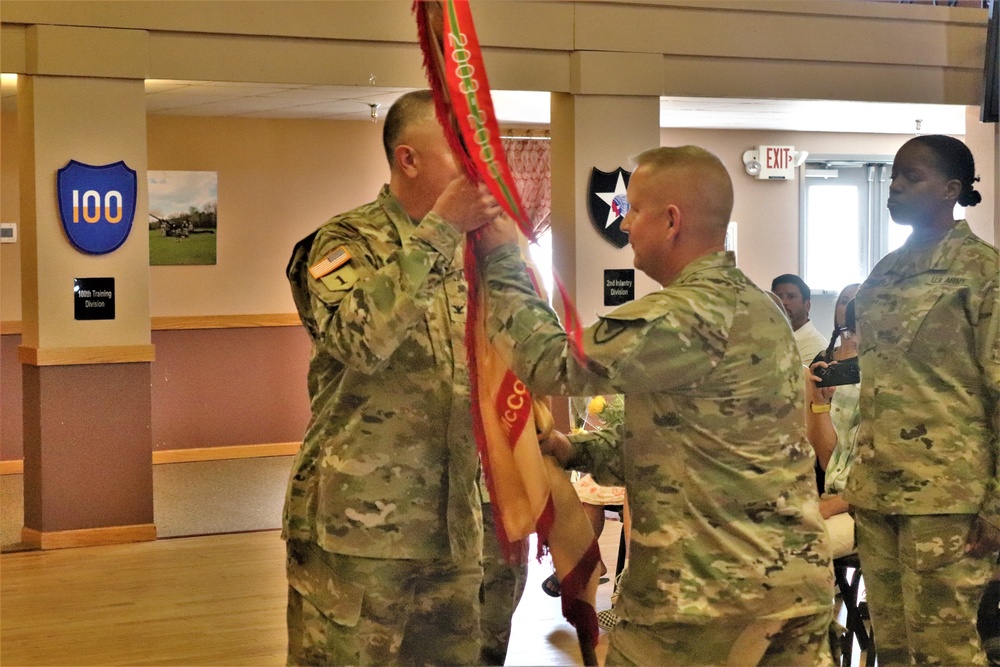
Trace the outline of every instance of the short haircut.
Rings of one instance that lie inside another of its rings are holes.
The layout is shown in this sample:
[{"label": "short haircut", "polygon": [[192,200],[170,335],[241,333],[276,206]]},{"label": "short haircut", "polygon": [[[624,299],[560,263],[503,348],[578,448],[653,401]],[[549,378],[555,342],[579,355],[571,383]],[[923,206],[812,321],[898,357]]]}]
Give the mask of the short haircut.
[{"label": "short haircut", "polygon": [[775,291],[777,286],[781,284],[792,284],[798,287],[804,301],[811,300],[811,291],[808,285],[798,276],[794,274],[783,274],[773,279],[771,286],[771,292]]},{"label": "short haircut", "polygon": [[387,113],[383,128],[383,145],[390,168],[394,167],[394,150],[398,146],[405,131],[411,124],[429,117],[433,117],[434,111],[434,102],[433,93],[429,90],[416,90],[403,95],[394,102]]},{"label": "short haircut", "polygon": [[677,168],[695,168],[701,170],[701,183],[707,185],[706,189],[696,188],[695,195],[700,198],[706,212],[724,233],[732,214],[734,196],[732,181],[727,169],[718,157],[706,149],[692,145],[675,147],[660,147],[646,150],[634,158],[637,168],[645,167],[655,172]]}]

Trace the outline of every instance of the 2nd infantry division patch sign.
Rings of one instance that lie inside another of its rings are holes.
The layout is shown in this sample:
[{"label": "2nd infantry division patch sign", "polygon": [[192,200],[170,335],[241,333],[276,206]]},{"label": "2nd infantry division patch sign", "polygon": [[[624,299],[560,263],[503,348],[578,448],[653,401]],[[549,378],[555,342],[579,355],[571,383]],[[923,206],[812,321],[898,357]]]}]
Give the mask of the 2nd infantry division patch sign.
[{"label": "2nd infantry division patch sign", "polygon": [[594,167],[592,171],[588,191],[588,204],[591,220],[602,237],[617,248],[622,248],[628,244],[628,235],[621,230],[621,223],[629,208],[626,192],[631,173],[620,167],[611,173],[604,172]]}]

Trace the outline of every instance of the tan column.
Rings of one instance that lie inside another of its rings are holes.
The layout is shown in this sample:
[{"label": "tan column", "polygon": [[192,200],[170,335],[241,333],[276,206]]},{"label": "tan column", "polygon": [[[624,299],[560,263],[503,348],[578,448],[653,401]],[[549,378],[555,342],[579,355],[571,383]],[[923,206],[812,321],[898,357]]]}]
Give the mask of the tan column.
[{"label": "tan column", "polygon": [[1000,246],[1000,124],[979,122],[980,111],[979,106],[966,107],[966,127],[965,142],[972,152],[976,162],[976,171],[981,180],[976,185],[976,189],[981,193],[983,200],[981,204],[966,209],[966,216],[972,229],[980,236],[995,246]]},{"label": "tan column", "polygon": [[[629,269],[634,265],[631,247],[617,249],[601,237],[590,219],[588,209],[588,188],[592,167],[610,173],[619,167],[632,172],[631,158],[641,152],[659,145],[659,96],[662,85],[662,57],[657,54],[634,54],[579,52],[572,55],[571,86],[573,93],[552,95],[551,133],[553,260],[555,270],[575,300],[584,325],[596,321],[596,315],[611,310],[603,306],[603,277],[605,269]],[[656,284],[637,272],[636,297],[657,288]],[[614,89],[626,94],[610,94]]]},{"label": "tan column", "polygon": [[[27,72],[18,79],[18,119],[20,142],[23,337],[19,357],[23,365],[25,541],[46,548],[155,539],[152,495],[150,362],[154,359],[150,334],[144,81],[148,64],[147,34],[137,31],[35,25],[27,31],[25,60]],[[131,233],[120,247],[106,254],[85,254],[71,244],[60,220],[56,173],[72,160],[97,167],[122,161],[137,174],[136,205]],[[114,319],[76,319],[73,288],[76,278],[113,278],[115,309]]]}]

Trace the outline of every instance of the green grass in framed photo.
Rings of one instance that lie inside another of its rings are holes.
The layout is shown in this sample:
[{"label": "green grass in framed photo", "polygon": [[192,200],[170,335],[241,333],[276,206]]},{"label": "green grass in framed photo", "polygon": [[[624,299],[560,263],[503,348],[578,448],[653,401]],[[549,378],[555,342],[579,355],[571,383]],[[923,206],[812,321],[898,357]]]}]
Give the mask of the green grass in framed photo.
[{"label": "green grass in framed photo", "polygon": [[177,171],[148,171],[149,205],[149,231],[150,265],[215,265],[217,261],[217,172]]}]

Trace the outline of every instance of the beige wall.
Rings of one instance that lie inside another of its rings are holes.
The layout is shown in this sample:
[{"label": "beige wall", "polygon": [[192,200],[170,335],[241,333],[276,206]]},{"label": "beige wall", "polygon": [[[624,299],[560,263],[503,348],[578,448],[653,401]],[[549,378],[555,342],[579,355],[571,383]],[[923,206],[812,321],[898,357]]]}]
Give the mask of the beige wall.
[{"label": "beige wall", "polygon": [[[19,222],[20,215],[19,211],[20,201],[19,193],[18,138],[16,115],[4,113],[0,115],[0,222]],[[14,244],[0,244],[0,321],[21,320],[20,276],[21,272],[20,252],[21,242]]]},{"label": "beige wall", "polygon": [[[283,274],[292,245],[333,215],[373,199],[389,174],[381,148],[381,125],[364,122],[260,120],[149,116],[148,169],[214,171],[218,173],[219,216],[217,262],[215,266],[156,266],[150,268],[151,316],[180,316],[285,313],[295,312]],[[0,129],[0,165],[3,182],[0,216],[4,222],[18,220],[16,117],[3,113]],[[19,243],[0,245],[0,321],[21,320]],[[132,233],[145,233],[146,220],[137,220]]]},{"label": "beige wall", "polygon": [[[640,2],[522,2],[474,0],[473,10],[493,88],[615,96],[623,94],[800,98],[971,104],[978,102],[986,11],[871,2],[795,0],[644,0]],[[70,76],[131,77],[366,86],[373,74],[380,86],[421,86],[425,81],[409,2],[214,1],[132,1],[124,3],[4,0],[1,10],[0,70]],[[219,171],[219,255],[215,267],[153,267],[150,282],[152,316],[288,312],[292,306],[282,279],[284,256],[294,241],[334,213],[370,199],[386,175],[377,146],[378,125],[359,123],[202,119],[150,117],[148,168]],[[755,281],[797,266],[797,185],[743,181],[737,193],[741,262]],[[877,148],[862,148],[854,138],[819,134],[812,138],[765,133],[664,133],[664,143],[699,142],[717,151],[739,176],[741,151],[770,139],[815,152],[894,152],[899,138],[876,139]],[[21,318],[17,245],[0,248],[0,321]],[[2,124],[3,177],[2,220],[17,221],[14,123],[5,115]],[[580,76],[572,64],[597,60],[616,65],[613,76]],[[70,36],[64,51],[38,52],[32,45],[39,34]],[[106,55],[142,43],[141,56],[122,62]]]},{"label": "beige wall", "polygon": [[389,174],[381,144],[381,125],[368,122],[267,120],[169,117],[152,116],[149,122],[149,169],[154,170],[188,170],[218,172],[218,207],[217,266],[155,266],[150,269],[152,316],[282,313],[295,312],[283,273],[293,244],[334,215],[373,199]]},{"label": "beige wall", "polygon": [[[218,263],[214,266],[150,267],[151,316],[287,313],[295,311],[283,275],[291,245],[332,216],[372,199],[387,176],[380,138],[381,125],[364,122],[263,120],[150,116],[148,120],[149,169],[218,171],[219,210]],[[739,223],[738,263],[754,281],[765,286],[776,274],[799,271],[799,181],[759,181],[744,174],[742,152],[760,144],[791,145],[814,154],[892,155],[909,136],[815,133],[662,129],[661,145],[699,144],[718,154],[733,175],[736,197],[733,219]],[[5,221],[17,221],[17,183],[16,119],[5,113],[0,124],[0,166],[3,182],[0,216]],[[17,245],[1,245],[0,320],[20,320]],[[631,249],[619,250],[599,239],[591,224],[576,228],[598,267],[631,268]],[[594,270],[591,278],[580,272],[577,290],[581,315],[586,319],[601,311],[601,272]],[[991,220],[976,231],[992,242]],[[651,281],[640,278],[638,294],[655,288]],[[136,231],[144,231],[143,221],[136,221]],[[984,207],[980,213],[989,215],[991,207]],[[609,170],[617,165],[595,165]]]}]

